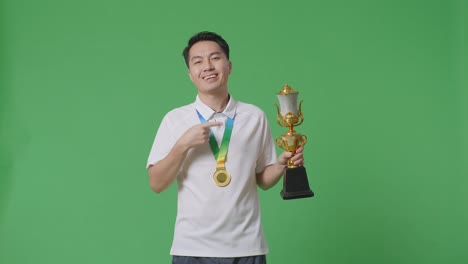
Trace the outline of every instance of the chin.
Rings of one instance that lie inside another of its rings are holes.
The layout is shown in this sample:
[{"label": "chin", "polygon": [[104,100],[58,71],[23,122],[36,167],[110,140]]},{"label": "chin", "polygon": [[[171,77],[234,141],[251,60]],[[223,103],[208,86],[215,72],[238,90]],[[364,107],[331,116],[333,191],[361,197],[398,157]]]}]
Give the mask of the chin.
[{"label": "chin", "polygon": [[218,84],[214,84],[210,85],[206,85],[201,89],[199,90],[209,93],[214,93],[219,92],[223,90],[225,90]]}]

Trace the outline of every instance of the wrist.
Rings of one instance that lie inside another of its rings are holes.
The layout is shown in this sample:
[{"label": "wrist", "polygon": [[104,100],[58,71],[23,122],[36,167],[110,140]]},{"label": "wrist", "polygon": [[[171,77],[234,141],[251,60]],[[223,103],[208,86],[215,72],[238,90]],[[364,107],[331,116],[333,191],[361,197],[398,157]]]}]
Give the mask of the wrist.
[{"label": "wrist", "polygon": [[278,172],[278,174],[282,174],[286,171],[287,165],[285,164],[283,164],[279,162],[278,161],[275,165],[275,167]]},{"label": "wrist", "polygon": [[181,155],[185,155],[187,153],[190,148],[189,146],[181,142],[176,142],[176,145],[175,143],[174,148],[175,152]]}]

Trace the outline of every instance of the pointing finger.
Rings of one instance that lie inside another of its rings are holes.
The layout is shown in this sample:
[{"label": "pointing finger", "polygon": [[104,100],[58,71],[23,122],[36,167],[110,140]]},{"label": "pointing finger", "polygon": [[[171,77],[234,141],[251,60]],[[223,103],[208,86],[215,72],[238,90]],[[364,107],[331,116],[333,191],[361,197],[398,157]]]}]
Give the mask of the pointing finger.
[{"label": "pointing finger", "polygon": [[209,123],[205,123],[204,126],[205,127],[221,126],[224,124],[221,122],[207,122]]}]

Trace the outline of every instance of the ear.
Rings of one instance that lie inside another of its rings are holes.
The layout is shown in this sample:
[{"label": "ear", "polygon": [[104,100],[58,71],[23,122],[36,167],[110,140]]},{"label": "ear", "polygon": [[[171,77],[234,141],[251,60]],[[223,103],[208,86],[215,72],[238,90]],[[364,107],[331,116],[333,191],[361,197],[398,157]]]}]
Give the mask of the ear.
[{"label": "ear", "polygon": [[190,69],[189,68],[187,72],[188,74],[190,79],[193,83],[193,81],[192,77],[190,73]]},{"label": "ear", "polygon": [[230,60],[228,65],[229,69],[229,75],[232,71],[232,63]]}]

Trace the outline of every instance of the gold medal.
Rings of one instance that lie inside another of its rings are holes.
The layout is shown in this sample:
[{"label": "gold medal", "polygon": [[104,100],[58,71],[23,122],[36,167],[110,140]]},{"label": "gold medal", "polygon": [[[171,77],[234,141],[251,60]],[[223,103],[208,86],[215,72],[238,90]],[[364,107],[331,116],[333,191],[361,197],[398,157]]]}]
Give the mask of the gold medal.
[{"label": "gold medal", "polygon": [[227,186],[230,182],[231,181],[231,177],[229,173],[224,169],[217,169],[213,176],[213,178],[215,182],[219,187],[223,187]]}]

